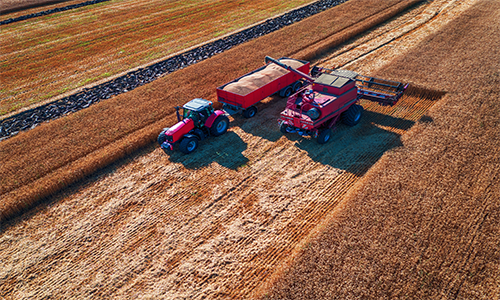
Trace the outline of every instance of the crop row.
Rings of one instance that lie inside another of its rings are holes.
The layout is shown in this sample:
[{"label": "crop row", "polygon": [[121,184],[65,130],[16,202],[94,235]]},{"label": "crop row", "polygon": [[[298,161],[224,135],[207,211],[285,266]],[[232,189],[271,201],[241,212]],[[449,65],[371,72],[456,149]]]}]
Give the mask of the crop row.
[{"label": "crop row", "polygon": [[21,131],[31,129],[43,122],[58,118],[66,114],[80,110],[100,101],[131,90],[150,82],[164,75],[191,65],[260,36],[273,32],[310,16],[347,1],[348,0],[322,0],[292,11],[280,16],[221,39],[212,42],[144,68],[136,70],[115,79],[63,98],[54,102],[34,108],[5,119],[0,123],[0,140],[14,135]]}]

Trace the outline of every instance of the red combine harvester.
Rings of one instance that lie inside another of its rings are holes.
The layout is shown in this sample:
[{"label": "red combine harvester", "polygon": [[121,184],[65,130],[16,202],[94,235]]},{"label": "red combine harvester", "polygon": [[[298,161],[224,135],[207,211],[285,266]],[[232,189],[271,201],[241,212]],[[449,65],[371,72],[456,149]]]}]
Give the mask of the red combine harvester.
[{"label": "red combine harvester", "polygon": [[170,128],[164,128],[162,132],[158,136],[157,140],[163,150],[167,153],[174,150],[174,146],[179,145],[179,150],[184,153],[188,154],[194,151],[198,146],[198,142],[209,136],[219,136],[225,133],[229,126],[229,120],[224,111],[218,110],[214,110],[212,102],[201,98],[196,98],[183,105],[183,109],[182,118],[179,112],[180,107],[176,106],[176,111],[178,123]]},{"label": "red combine harvester", "polygon": [[[254,105],[264,99],[276,93],[283,97],[288,97],[302,87],[301,75],[294,72],[284,71],[280,68],[273,65],[265,65],[232,81],[217,88],[217,101],[223,103],[223,109],[230,115],[240,112],[247,118],[251,118],[257,113],[257,109]],[[310,67],[310,62],[283,57],[278,60],[295,65],[300,72],[305,73],[309,73]]]},{"label": "red combine harvester", "polygon": [[266,63],[271,62],[304,78],[309,83],[289,97],[285,110],[281,112],[279,123],[281,133],[296,133],[302,136],[311,136],[317,139],[318,144],[323,144],[329,141],[332,133],[331,129],[340,118],[347,126],[354,126],[359,123],[364,108],[358,104],[360,99],[375,101],[383,105],[395,105],[409,85],[407,84],[360,75],[354,72],[345,70],[333,70],[314,67],[310,75],[306,74],[272,58],[266,56]]}]

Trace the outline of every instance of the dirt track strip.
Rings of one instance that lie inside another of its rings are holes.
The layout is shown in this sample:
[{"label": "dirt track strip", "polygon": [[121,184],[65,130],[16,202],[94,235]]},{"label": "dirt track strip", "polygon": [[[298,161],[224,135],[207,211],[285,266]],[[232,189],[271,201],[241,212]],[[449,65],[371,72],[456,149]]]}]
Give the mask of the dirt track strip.
[{"label": "dirt track strip", "polygon": [[[366,109],[363,121],[353,129],[340,124],[330,144],[319,146],[316,141],[292,135],[283,137],[277,128],[276,119],[282,108],[282,101],[276,99],[255,119],[243,122],[238,119],[225,137],[206,141],[202,150],[187,156],[179,154],[167,156],[159,149],[140,157],[97,181],[87,188],[30,217],[28,222],[5,230],[0,239],[0,249],[3,265],[0,272],[1,295],[18,298],[20,291],[37,298],[47,295],[74,297],[139,295],[172,299],[176,297],[240,299],[252,293],[285,260],[291,255],[295,248],[338,203],[355,182],[388,150],[400,145],[399,138],[441,97],[441,93],[411,88],[395,107],[383,107],[367,102],[362,103]],[[33,281],[22,283],[25,271],[33,275]]]}]

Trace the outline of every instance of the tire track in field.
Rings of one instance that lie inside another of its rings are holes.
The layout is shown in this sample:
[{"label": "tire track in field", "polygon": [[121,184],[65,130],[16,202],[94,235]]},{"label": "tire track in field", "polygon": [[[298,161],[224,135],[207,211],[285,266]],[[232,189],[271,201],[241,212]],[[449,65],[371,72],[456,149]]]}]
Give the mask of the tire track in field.
[{"label": "tire track in field", "polygon": [[[422,3],[418,5],[407,13],[397,17],[393,20],[389,20],[386,24],[379,27],[359,38],[347,44],[332,50],[331,52],[318,59],[318,63],[322,64],[328,68],[337,68],[362,69],[366,75],[378,69],[383,65],[391,60],[396,55],[400,55],[405,51],[415,46],[425,37],[437,29],[441,27],[474,4],[477,0],[458,1],[456,0],[436,0]],[[395,55],[395,49],[399,50]]]}]

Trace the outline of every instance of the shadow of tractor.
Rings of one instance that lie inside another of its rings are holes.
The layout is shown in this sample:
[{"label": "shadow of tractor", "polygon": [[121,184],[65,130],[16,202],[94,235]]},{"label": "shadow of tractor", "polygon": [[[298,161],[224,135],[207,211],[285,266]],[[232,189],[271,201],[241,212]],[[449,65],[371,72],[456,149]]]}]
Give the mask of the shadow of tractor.
[{"label": "shadow of tractor", "polygon": [[186,168],[193,169],[198,169],[209,165],[215,162],[224,167],[235,170],[239,167],[248,163],[248,159],[241,153],[247,149],[247,145],[235,132],[230,131],[219,137],[209,137],[199,143],[198,149],[189,154],[185,154],[177,150],[170,154],[170,161],[183,164]]}]

